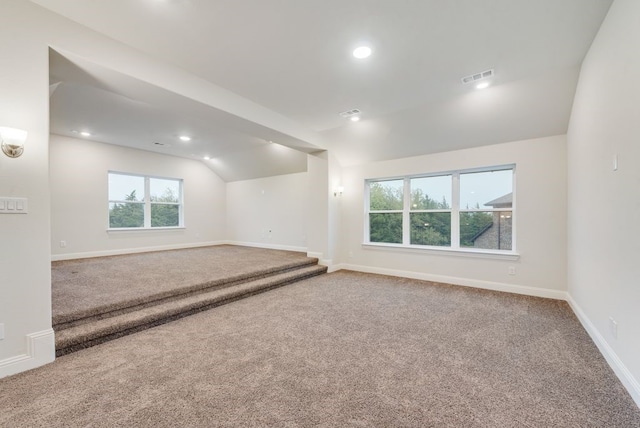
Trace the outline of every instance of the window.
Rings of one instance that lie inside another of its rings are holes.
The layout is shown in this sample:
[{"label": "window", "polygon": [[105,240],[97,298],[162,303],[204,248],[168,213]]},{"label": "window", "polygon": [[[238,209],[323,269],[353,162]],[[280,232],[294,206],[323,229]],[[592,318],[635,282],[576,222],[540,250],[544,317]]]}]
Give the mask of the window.
[{"label": "window", "polygon": [[151,177],[113,172],[108,172],[109,214],[109,228],[114,229],[183,227],[182,180],[176,179]]},{"label": "window", "polygon": [[512,246],[513,186],[513,170],[504,170],[467,173],[460,173],[460,247],[499,250],[511,250]]},{"label": "window", "polygon": [[451,176],[435,176],[431,177],[409,178],[411,204],[410,209],[410,244],[415,245],[451,246],[451,203],[452,185]]},{"label": "window", "polygon": [[403,180],[390,180],[370,183],[369,190],[370,209],[369,213],[370,233],[370,242],[403,243],[403,230],[402,226],[403,220]]},{"label": "window", "polygon": [[498,167],[387,179],[374,179],[365,181],[367,221],[365,243],[395,244],[414,247],[418,246],[447,248],[466,250],[470,249],[504,251],[512,251],[514,247],[512,228],[514,213],[513,202],[514,198],[513,185],[515,174],[514,166]]}]

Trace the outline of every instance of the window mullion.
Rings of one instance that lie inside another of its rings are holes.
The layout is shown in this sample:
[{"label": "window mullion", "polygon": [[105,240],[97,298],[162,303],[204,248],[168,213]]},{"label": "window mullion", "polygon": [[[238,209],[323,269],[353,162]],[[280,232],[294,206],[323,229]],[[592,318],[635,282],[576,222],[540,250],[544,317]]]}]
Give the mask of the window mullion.
[{"label": "window mullion", "polygon": [[460,217],[459,213],[460,209],[460,188],[459,173],[453,173],[452,176],[452,201],[451,224],[451,248],[456,249],[460,247]]}]

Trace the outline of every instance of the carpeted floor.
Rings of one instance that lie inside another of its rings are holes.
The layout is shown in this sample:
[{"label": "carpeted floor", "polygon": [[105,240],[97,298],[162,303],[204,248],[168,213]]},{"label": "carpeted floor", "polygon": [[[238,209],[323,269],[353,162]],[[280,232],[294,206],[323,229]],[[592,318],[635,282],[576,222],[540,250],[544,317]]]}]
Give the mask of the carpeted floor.
[{"label": "carpeted floor", "polygon": [[145,427],[210,426],[348,427],[640,427],[640,412],[564,302],[388,277],[339,271],[303,281],[59,358],[54,364],[0,380],[0,427],[140,426]]},{"label": "carpeted floor", "polygon": [[128,307],[133,302],[144,303],[153,297],[158,298],[164,295],[172,295],[178,287],[186,290],[231,279],[239,279],[262,272],[267,273],[309,261],[313,263],[304,253],[225,245],[115,256],[52,262],[52,314],[54,324],[108,310],[119,309],[121,304]]}]

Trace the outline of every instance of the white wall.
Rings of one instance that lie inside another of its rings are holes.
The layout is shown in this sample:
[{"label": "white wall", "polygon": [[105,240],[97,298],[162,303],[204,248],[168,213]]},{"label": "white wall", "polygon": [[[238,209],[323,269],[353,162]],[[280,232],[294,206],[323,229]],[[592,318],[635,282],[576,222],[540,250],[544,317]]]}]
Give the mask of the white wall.
[{"label": "white wall", "polygon": [[306,211],[308,203],[308,174],[304,172],[250,180],[227,183],[227,238],[233,243],[299,251],[307,251],[307,231]]},{"label": "white wall", "polygon": [[[568,207],[568,277],[569,291],[574,307],[594,339],[640,405],[640,243],[640,105],[640,3],[636,0],[615,0],[583,64],[568,133]],[[610,316],[618,323],[617,339],[610,330]],[[613,160],[616,153],[619,160],[619,170],[613,171]]]},{"label": "white wall", "polygon": [[[1,215],[0,221],[0,321],[5,327],[5,339],[0,341],[0,376],[37,366],[53,359],[53,333],[51,329],[50,280],[50,218],[48,173],[48,47],[36,28],[43,23],[28,15],[33,6],[21,1],[3,0],[0,4],[0,99],[0,126],[16,127],[29,131],[24,153],[21,158],[11,159],[0,153],[0,196],[28,197],[29,213],[25,215]],[[38,346],[41,341],[45,347]]]},{"label": "white wall", "polygon": [[[202,162],[144,151],[55,135],[50,135],[51,251],[54,259],[88,257],[129,252],[133,250],[173,248],[211,243],[225,239],[225,183]],[[107,232],[108,216],[107,208],[108,192],[107,174],[110,170],[115,171],[183,179],[184,207],[184,229],[174,230]],[[66,241],[66,247],[61,248],[60,241]]]},{"label": "white wall", "polygon": [[308,192],[307,199],[308,204],[306,212],[308,229],[307,238],[308,254],[325,261],[328,260],[329,254],[329,205],[330,197],[329,168],[328,153],[324,152],[316,154],[307,155]]},{"label": "white wall", "polygon": [[[342,174],[345,192],[342,198],[342,238],[340,260],[347,268],[443,281],[460,284],[564,299],[566,287],[566,136],[551,137],[374,163],[360,166],[342,168]],[[363,247],[364,235],[364,207],[363,196],[364,180],[370,178],[387,177],[498,165],[516,164],[516,213],[515,223],[519,261],[470,256],[451,255],[418,250],[369,248]],[[508,275],[508,266],[516,266],[516,276]]]},{"label": "white wall", "polygon": [[26,129],[29,134],[24,155],[18,159],[10,159],[0,154],[0,196],[27,197],[29,202],[29,214],[10,217],[4,214],[0,219],[0,321],[5,326],[5,339],[0,341],[0,377],[37,366],[53,360],[53,333],[51,325],[50,261],[51,257],[48,130],[49,117],[48,64],[50,46],[61,52],[72,54],[214,107],[224,110],[288,135],[307,139],[307,132],[291,121],[267,109],[222,89],[175,66],[160,62],[112,39],[108,38],[24,0],[1,0],[0,5],[0,117],[0,125]]}]

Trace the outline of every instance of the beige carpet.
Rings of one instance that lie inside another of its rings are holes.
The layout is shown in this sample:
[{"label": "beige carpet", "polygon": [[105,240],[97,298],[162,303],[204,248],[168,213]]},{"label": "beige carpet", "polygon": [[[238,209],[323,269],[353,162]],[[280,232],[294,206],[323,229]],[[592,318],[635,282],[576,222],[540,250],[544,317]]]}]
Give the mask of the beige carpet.
[{"label": "beige carpet", "polygon": [[83,317],[120,309],[175,295],[179,289],[186,292],[202,289],[226,282],[243,280],[249,277],[257,277],[303,264],[315,264],[317,260],[307,257],[305,253],[225,245],[196,248],[63,261],[52,262],[52,313],[54,325]]},{"label": "beige carpet", "polygon": [[565,302],[371,275],[341,272],[309,279],[59,358],[54,364],[0,380],[0,427],[140,426],[144,427],[211,426],[346,427],[640,427],[640,412],[605,362]]}]

